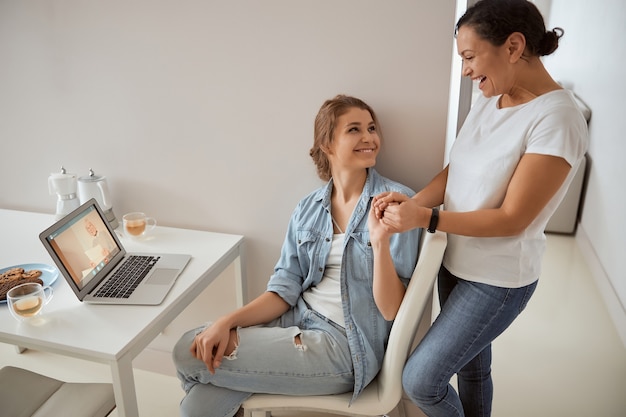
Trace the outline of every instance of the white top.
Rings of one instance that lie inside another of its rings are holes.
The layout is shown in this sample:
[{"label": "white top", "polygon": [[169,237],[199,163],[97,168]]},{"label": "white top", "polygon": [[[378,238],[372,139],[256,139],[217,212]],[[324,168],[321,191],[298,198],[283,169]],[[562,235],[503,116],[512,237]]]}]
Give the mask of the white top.
[{"label": "white top", "polygon": [[342,327],[345,327],[345,322],[343,314],[341,298],[340,275],[343,251],[344,234],[334,234],[332,239],[331,250],[329,254],[323,277],[319,284],[310,288],[303,293],[303,298],[310,307]]},{"label": "white top", "polygon": [[564,158],[572,167],[564,183],[552,199],[523,233],[513,237],[489,238],[471,237],[449,234],[444,266],[455,276],[468,280],[508,288],[519,288],[532,283],[539,278],[542,257],[545,249],[545,238],[544,231],[547,223],[563,198],[586,151],[588,143],[587,125],[570,92],[566,90],[556,90],[538,97],[525,104],[501,109],[497,107],[499,97],[487,98],[480,96],[472,108],[452,148],[444,204],[444,210],[461,212],[499,207],[503,202],[508,185],[520,159],[526,153],[553,155]]}]

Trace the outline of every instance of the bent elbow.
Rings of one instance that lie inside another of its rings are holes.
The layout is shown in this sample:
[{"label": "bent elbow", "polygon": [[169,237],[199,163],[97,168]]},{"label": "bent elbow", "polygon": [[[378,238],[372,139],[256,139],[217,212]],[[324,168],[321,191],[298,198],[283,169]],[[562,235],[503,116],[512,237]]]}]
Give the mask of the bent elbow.
[{"label": "bent elbow", "polygon": [[383,318],[387,321],[391,321],[395,320],[396,314],[392,314],[394,315],[383,315]]},{"label": "bent elbow", "polygon": [[519,235],[525,231],[528,226],[524,226],[518,225],[512,227],[507,230],[504,234],[505,237],[510,237]]},{"label": "bent elbow", "polygon": [[392,321],[396,318],[398,310],[399,309],[395,309],[395,310],[391,311],[393,310],[380,311],[381,314],[383,318],[387,321]]},{"label": "bent elbow", "polygon": [[507,227],[505,231],[504,236],[509,237],[516,236],[521,234],[531,225],[532,221],[533,220],[527,220],[529,221],[524,221],[510,222]]},{"label": "bent elbow", "polygon": [[383,318],[387,321],[393,321],[396,317],[400,307],[402,301],[401,299],[398,301],[389,302],[385,303],[381,303],[375,300],[378,311]]}]

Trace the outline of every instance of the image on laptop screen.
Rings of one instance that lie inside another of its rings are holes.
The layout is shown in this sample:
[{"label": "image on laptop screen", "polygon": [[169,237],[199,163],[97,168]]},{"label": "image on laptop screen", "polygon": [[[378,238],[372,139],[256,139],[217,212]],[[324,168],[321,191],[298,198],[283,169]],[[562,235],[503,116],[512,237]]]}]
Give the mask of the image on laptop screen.
[{"label": "image on laptop screen", "polygon": [[95,276],[120,250],[115,240],[109,233],[95,207],[91,206],[90,208],[54,233],[45,237],[80,290],[91,281]]}]

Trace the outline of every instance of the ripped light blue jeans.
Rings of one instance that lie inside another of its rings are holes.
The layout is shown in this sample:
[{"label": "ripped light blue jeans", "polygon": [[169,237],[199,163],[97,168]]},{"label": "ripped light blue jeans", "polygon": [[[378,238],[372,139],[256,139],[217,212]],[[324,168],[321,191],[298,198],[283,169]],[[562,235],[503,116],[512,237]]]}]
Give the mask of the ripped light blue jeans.
[{"label": "ripped light blue jeans", "polygon": [[[425,336],[408,359],[403,372],[403,386],[408,396],[428,417],[487,417],[491,415],[493,388],[491,376],[491,342],[506,329],[526,306],[536,287],[537,281],[523,288],[503,288],[459,279],[442,267],[439,273],[438,284],[441,312]],[[458,394],[450,384],[450,378],[457,374]]]},{"label": "ripped light blue jeans", "polygon": [[[190,348],[193,339],[204,327],[192,330],[184,334],[173,350],[173,360],[186,395],[180,405],[181,417],[232,417],[243,402],[253,393],[268,393],[294,395],[320,395],[353,391],[354,384],[353,368],[345,330],[307,307],[302,300],[299,304],[277,320],[266,325],[238,329],[239,343],[233,355],[224,359],[215,374],[211,374],[204,363],[191,355]],[[299,334],[301,343],[295,342]]]}]

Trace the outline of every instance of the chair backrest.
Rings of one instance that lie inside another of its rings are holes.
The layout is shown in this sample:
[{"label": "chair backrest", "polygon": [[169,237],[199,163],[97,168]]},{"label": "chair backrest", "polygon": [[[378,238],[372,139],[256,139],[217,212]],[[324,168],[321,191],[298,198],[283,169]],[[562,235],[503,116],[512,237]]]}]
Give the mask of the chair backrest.
[{"label": "chair backrest", "polygon": [[424,231],[422,238],[421,247],[416,267],[413,273],[402,302],[393,324],[390,334],[386,352],[381,369],[377,377],[378,381],[378,398],[397,403],[401,399],[402,393],[401,377],[403,368],[411,350],[421,319],[426,308],[431,305],[430,301],[433,293],[433,287],[440,268],[447,243],[447,235],[439,230],[434,233],[428,233]]},{"label": "chair backrest", "polygon": [[340,394],[313,396],[299,396],[264,394],[253,394],[243,405],[246,416],[270,416],[269,410],[303,410],[354,416],[359,415],[376,415],[387,414],[397,406],[401,399],[403,393],[401,379],[402,371],[411,349],[424,311],[429,307],[434,283],[442,261],[448,238],[445,233],[437,231],[435,234],[423,233],[420,252],[416,266],[404,297],[391,329],[389,339],[382,366],[377,378],[368,385],[355,401],[351,403],[352,392]]}]

